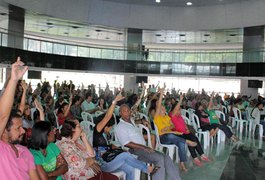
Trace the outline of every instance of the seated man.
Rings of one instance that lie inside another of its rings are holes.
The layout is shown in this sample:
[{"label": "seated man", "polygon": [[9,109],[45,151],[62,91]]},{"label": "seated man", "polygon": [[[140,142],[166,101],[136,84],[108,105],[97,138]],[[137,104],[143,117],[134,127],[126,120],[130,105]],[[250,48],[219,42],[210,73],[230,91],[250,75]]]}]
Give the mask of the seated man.
[{"label": "seated man", "polygon": [[3,94],[0,99],[0,138],[1,136],[0,145],[0,171],[1,179],[34,179],[39,180],[36,170],[33,157],[27,148],[17,144],[22,140],[22,139],[25,132],[22,126],[22,117],[17,113],[19,112],[15,110],[11,112],[12,104],[13,106],[15,92],[18,80],[21,78],[27,69],[24,65],[18,57],[16,64],[15,62],[12,66],[11,77]]},{"label": "seated man", "polygon": [[167,177],[171,180],[180,180],[179,171],[178,169],[168,155],[165,155],[152,149],[152,148],[145,146],[145,141],[140,130],[131,123],[131,111],[128,105],[124,104],[120,106],[120,112],[121,118],[119,123],[115,129],[115,133],[117,137],[119,142],[124,146],[128,148],[129,148],[129,152],[133,154],[138,156],[138,159],[147,163],[151,163],[160,168],[153,176],[152,179],[154,180],[158,180],[165,179],[167,173]]}]

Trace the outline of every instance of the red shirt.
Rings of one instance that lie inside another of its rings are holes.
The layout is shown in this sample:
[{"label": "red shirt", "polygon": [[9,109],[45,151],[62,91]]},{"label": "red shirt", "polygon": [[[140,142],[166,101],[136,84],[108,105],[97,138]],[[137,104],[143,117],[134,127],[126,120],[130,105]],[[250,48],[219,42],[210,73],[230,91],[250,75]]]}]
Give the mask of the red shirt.
[{"label": "red shirt", "polygon": [[169,115],[171,118],[172,123],[174,124],[175,128],[174,130],[178,132],[181,132],[185,134],[189,134],[191,132],[189,132],[184,120],[181,115],[182,114],[172,116],[172,112],[170,112]]},{"label": "red shirt", "polygon": [[64,118],[63,113],[59,113],[57,116],[58,116],[58,121],[59,125],[61,125],[65,123],[63,122],[67,119],[73,119],[74,118],[71,112],[69,112],[66,118],[65,116]]}]

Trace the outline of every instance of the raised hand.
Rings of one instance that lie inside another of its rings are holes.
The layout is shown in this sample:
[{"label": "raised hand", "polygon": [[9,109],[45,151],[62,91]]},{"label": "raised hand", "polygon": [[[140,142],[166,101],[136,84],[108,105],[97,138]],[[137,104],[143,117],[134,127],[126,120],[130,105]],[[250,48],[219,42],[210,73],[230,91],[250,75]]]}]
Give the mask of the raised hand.
[{"label": "raised hand", "polygon": [[34,104],[37,110],[39,110],[40,113],[42,111],[43,113],[43,108],[41,104],[36,97],[34,100]]},{"label": "raised hand", "polygon": [[21,61],[20,57],[18,57],[16,62],[12,64],[11,76],[11,80],[13,80],[17,81],[22,78],[25,73],[28,69],[28,67],[26,66],[23,65],[25,64]]},{"label": "raised hand", "polygon": [[115,97],[114,101],[118,102],[119,101],[125,98],[125,97],[122,96],[121,92]]},{"label": "raised hand", "polygon": [[28,88],[28,86],[25,81],[22,81],[21,84],[23,91],[26,92]]}]

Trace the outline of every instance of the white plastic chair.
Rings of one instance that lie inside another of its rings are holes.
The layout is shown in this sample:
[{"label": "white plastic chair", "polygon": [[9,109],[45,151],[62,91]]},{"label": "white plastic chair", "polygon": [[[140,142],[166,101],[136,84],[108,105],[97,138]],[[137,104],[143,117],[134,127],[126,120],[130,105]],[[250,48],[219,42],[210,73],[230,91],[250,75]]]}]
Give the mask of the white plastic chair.
[{"label": "white plastic chair", "polygon": [[[222,130],[219,130],[217,136],[218,140],[217,138],[218,145],[220,142],[225,142],[226,136]],[[217,110],[215,110],[216,115],[220,118],[218,119],[223,119],[221,120],[225,122],[226,121],[224,112]],[[227,125],[230,129],[232,132],[232,128],[231,127]]]},{"label": "white plastic chair", "polygon": [[228,114],[228,112],[227,107],[222,105],[222,107],[223,113]]},{"label": "white plastic chair", "polygon": [[93,144],[93,130],[95,126],[95,124],[89,121],[82,121],[80,124],[81,129],[86,133],[88,139],[91,144],[92,146]]},{"label": "white plastic chair", "polygon": [[[252,128],[254,125],[257,126],[259,126],[259,137],[261,137],[262,139],[263,135],[263,125],[261,124],[255,124],[253,123],[253,119],[250,114],[252,110],[250,108],[246,108],[246,114],[249,125],[249,133],[252,131],[253,136],[254,135],[256,127]],[[253,129],[253,131],[251,130]]]},{"label": "white plastic chair", "polygon": [[185,116],[186,117],[190,118],[190,111],[183,109],[181,109],[181,115]]},{"label": "white plastic chair", "polygon": [[100,111],[96,111],[95,113],[95,117],[97,117],[101,115],[102,114],[104,114],[104,112]]},{"label": "white plastic chair", "polygon": [[147,133],[148,140],[147,141],[147,147],[148,145],[151,149],[152,148],[151,139],[150,130],[145,126],[141,124],[137,124],[137,126],[140,130],[142,133],[142,135],[144,135],[143,132],[144,129]]},{"label": "white plastic chair", "polygon": [[190,119],[183,115],[181,115],[187,125],[189,125],[193,126],[192,121],[191,123]]},{"label": "white plastic chair", "polygon": [[176,153],[176,162],[180,161],[179,160],[178,153],[178,147],[176,145],[172,144],[162,144],[160,141],[160,139],[157,126],[154,124],[155,129],[156,141],[156,149],[162,152],[163,152],[163,148],[166,148],[166,154],[168,154],[170,158],[174,161],[174,153]]},{"label": "white plastic chair", "polygon": [[243,127],[245,123],[246,127],[246,133],[248,130],[247,128],[248,122],[247,120],[243,120],[242,117],[241,112],[238,108],[234,107],[233,108],[234,118],[232,118],[233,122],[232,121],[233,126],[232,124],[233,128],[236,123],[237,130],[239,129],[240,133],[244,132],[243,131]]},{"label": "white plastic chair", "polygon": [[84,122],[85,121],[89,121],[93,123],[94,125],[94,120],[92,114],[91,114],[87,112],[83,112],[82,111],[81,116]]},{"label": "white plastic chair", "polygon": [[198,116],[195,114],[193,114],[191,115],[192,119],[193,126],[196,132],[196,136],[197,135],[199,140],[201,141],[201,135],[203,136],[204,144],[203,142],[204,146],[204,150],[205,149],[209,146],[210,142],[210,136],[209,131],[202,131],[201,127],[200,129],[200,124]]}]

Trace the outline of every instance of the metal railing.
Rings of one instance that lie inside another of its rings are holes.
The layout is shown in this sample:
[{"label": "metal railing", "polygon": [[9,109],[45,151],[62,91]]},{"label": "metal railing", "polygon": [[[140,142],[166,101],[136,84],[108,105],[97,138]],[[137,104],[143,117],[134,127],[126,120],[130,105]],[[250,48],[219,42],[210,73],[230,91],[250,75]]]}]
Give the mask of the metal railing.
[{"label": "metal railing", "polygon": [[24,45],[19,48],[25,50],[44,53],[63,55],[78,57],[84,57],[105,59],[120,60],[136,60],[153,61],[160,62],[197,63],[242,63],[244,58],[244,62],[264,62],[264,48],[256,49],[252,49],[248,51],[244,51],[241,49],[213,50],[195,50],[197,51],[186,49],[188,50],[172,50],[150,49],[149,52],[135,49],[130,49],[123,47],[117,47],[113,48],[105,47],[98,47],[86,45],[79,45],[78,42],[56,42],[56,39],[50,40],[46,40],[42,37],[37,36],[33,38],[25,37],[21,37],[14,33],[8,34],[4,32],[0,32],[0,44],[1,46],[17,48],[15,45],[19,43]]}]

